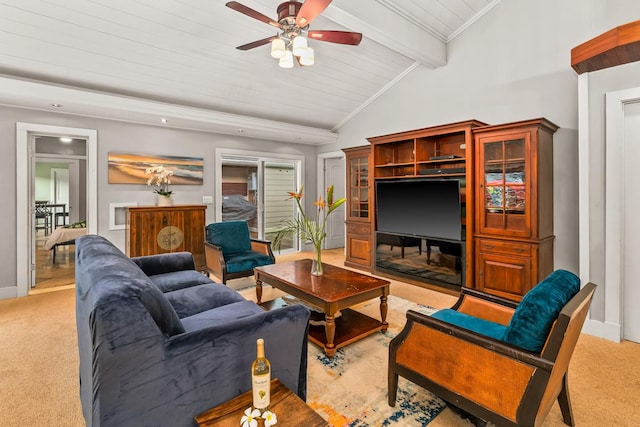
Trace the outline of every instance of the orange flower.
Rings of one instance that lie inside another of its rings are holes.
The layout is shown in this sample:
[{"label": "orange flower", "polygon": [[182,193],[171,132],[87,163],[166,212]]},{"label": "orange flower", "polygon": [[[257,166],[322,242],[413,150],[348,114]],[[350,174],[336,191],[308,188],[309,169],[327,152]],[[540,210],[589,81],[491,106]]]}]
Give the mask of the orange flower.
[{"label": "orange flower", "polygon": [[326,203],[322,197],[321,195],[315,203],[314,201],[314,205],[318,206],[319,208],[324,210],[326,207]]},{"label": "orange flower", "polygon": [[302,187],[299,192],[288,192],[288,193],[290,197],[288,198],[293,199],[300,200],[303,196],[302,191]]}]

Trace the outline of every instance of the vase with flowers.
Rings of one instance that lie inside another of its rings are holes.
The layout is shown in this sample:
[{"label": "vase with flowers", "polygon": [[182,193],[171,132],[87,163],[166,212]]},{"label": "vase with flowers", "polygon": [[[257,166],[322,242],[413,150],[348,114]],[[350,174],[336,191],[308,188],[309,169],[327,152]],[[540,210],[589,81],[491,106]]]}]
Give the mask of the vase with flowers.
[{"label": "vase with flowers", "polygon": [[320,196],[314,204],[316,208],[315,219],[308,216],[302,206],[301,200],[303,196],[303,187],[297,192],[289,192],[290,199],[294,199],[300,212],[295,218],[284,221],[283,227],[277,233],[274,239],[274,245],[279,248],[284,238],[290,235],[297,235],[300,239],[313,245],[313,260],[311,274],[317,276],[323,275],[322,261],[321,259],[323,242],[326,236],[326,226],[329,215],[345,202],[345,198],[334,199],[334,186],[332,185],[327,188],[326,197]]},{"label": "vase with flowers", "polygon": [[153,191],[158,195],[157,204],[159,206],[169,206],[173,204],[172,195],[173,191],[169,190],[169,185],[171,181],[170,177],[173,176],[173,171],[161,165],[153,165],[145,170],[145,174],[152,175],[147,181],[147,186],[154,186],[157,188]]}]

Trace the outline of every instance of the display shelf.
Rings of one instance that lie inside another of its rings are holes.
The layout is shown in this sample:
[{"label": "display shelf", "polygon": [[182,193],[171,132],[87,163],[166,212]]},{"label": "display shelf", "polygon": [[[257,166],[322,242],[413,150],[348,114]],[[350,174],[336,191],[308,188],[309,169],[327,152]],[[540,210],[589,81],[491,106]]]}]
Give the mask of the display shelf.
[{"label": "display shelf", "polygon": [[[372,146],[373,179],[410,179],[414,178],[427,179],[456,179],[461,181],[461,221],[463,228],[463,240],[472,241],[472,227],[467,225],[467,217],[472,223],[474,204],[465,200],[473,200],[473,188],[466,188],[466,182],[472,182],[473,129],[486,125],[485,123],[475,120],[454,123],[368,138]],[[464,263],[465,278],[472,278],[472,245],[466,245]]]},{"label": "display shelf", "polygon": [[371,249],[371,241],[372,237],[371,230],[373,192],[372,187],[373,181],[370,170],[371,156],[371,146],[364,146],[345,149],[347,172],[347,182],[346,207],[347,211],[346,226],[346,247],[345,262],[346,266],[370,270],[372,262]]},{"label": "display shelf", "polygon": [[423,165],[433,165],[460,164],[464,164],[466,160],[465,158],[455,158],[451,159],[428,160],[426,160],[416,161],[416,164]]},{"label": "display shelf", "polygon": [[543,118],[527,121],[481,128],[475,131],[475,179],[476,193],[475,234],[475,275],[474,286],[479,290],[499,296],[517,300],[553,270],[553,134],[558,127]]}]

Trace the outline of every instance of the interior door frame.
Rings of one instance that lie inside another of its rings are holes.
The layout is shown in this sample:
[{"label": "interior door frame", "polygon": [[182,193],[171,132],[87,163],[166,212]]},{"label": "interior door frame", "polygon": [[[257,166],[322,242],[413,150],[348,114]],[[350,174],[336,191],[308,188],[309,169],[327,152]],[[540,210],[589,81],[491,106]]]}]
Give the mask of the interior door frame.
[{"label": "interior door frame", "polygon": [[624,227],[625,221],[625,182],[624,157],[626,150],[625,146],[632,141],[625,141],[625,105],[640,102],[640,87],[606,93],[605,100],[606,105],[605,110],[606,123],[605,138],[605,278],[605,338],[620,342],[623,338],[624,324],[624,286],[625,288],[623,244],[626,235]]},{"label": "interior door frame", "polygon": [[[38,124],[22,122],[16,122],[16,287],[3,288],[3,293],[0,297],[16,297],[27,296],[32,283],[32,273],[35,263],[31,253],[31,243],[34,239],[33,232],[33,200],[34,196],[31,186],[33,179],[32,159],[35,155],[34,144],[34,136],[73,136],[85,139],[86,143],[87,171],[86,199],[87,205],[87,230],[89,234],[97,234],[98,229],[97,218],[97,130]],[[26,240],[21,236],[30,236]]]},{"label": "interior door frame", "polygon": [[[324,195],[326,186],[327,188],[325,173],[325,163],[327,159],[336,158],[342,158],[345,167],[343,177],[344,182],[343,186],[347,191],[346,182],[346,171],[347,169],[345,152],[341,151],[335,151],[323,153],[319,153],[317,157],[317,195]],[[344,214],[342,219],[343,223],[346,221],[346,202],[344,205]],[[346,240],[343,245],[345,253],[346,255]],[[346,197],[346,194],[342,195],[336,195],[340,197]],[[346,228],[344,233],[345,239],[346,239]],[[324,241],[322,245],[325,245]]]},{"label": "interior door frame", "polygon": [[[298,155],[262,152],[222,148],[216,148],[215,153],[215,198],[214,209],[216,222],[222,221],[222,171],[223,157],[227,156],[239,159],[256,160],[258,169],[258,188],[262,189],[264,184],[264,180],[262,168],[265,162],[291,161],[298,162],[296,173],[296,182],[304,186],[305,168],[305,157]],[[258,210],[259,214],[258,221],[260,231],[264,232],[263,219],[264,203],[262,191],[258,191]],[[302,247],[300,242],[298,242],[298,248]]]},{"label": "interior door frame", "polygon": [[[68,187],[68,183],[71,178],[69,172],[69,168],[50,168],[50,181],[51,193],[54,197],[53,202],[58,204],[59,200],[58,188],[61,187],[58,185],[59,181],[58,175],[62,173],[62,174],[67,173],[67,191],[69,194]],[[70,194],[67,195],[67,202],[70,198]]]}]

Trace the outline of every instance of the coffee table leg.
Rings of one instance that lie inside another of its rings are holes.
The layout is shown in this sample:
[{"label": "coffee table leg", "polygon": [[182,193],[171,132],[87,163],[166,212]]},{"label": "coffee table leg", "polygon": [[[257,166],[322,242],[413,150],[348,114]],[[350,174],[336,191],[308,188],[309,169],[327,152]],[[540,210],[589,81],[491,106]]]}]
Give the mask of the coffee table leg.
[{"label": "coffee table leg", "polygon": [[256,288],[257,304],[261,304],[262,292],[262,282],[260,279],[256,279]]},{"label": "coffee table leg", "polygon": [[388,308],[387,299],[387,297],[388,296],[384,295],[380,297],[380,309],[382,324],[381,331],[384,332],[388,329],[388,323],[386,320]]},{"label": "coffee table leg", "polygon": [[336,350],[334,342],[336,325],[335,324],[335,316],[331,315],[325,314],[325,327],[326,343],[324,347],[325,354],[329,357],[334,357]]}]

